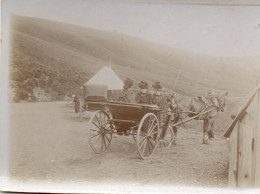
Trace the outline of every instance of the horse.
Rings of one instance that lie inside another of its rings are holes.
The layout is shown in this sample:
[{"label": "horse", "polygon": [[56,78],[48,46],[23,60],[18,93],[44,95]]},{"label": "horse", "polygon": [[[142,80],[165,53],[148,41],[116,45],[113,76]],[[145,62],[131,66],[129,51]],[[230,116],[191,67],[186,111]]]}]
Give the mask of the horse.
[{"label": "horse", "polygon": [[[190,117],[190,119],[203,120],[203,138],[202,140],[203,144],[208,144],[208,139],[213,139],[214,137],[213,129],[215,116],[217,115],[219,111],[223,112],[225,111],[226,101],[226,96],[228,95],[228,91],[224,95],[207,98],[201,96],[197,97],[191,97],[193,98],[187,97],[173,97],[173,101],[174,101],[176,107],[174,112],[174,116],[172,120],[172,122],[174,133],[174,134],[175,141],[177,137],[177,133],[178,125],[173,125],[177,123],[181,124],[179,125],[184,124],[184,120]],[[205,114],[199,114],[203,112]],[[208,137],[207,139],[206,135],[207,133]]]}]

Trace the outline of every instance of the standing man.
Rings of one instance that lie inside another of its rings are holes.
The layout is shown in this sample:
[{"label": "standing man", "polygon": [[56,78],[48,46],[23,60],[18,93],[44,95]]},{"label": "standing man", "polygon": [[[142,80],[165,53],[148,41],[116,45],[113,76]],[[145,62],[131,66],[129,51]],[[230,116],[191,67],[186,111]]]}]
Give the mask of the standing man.
[{"label": "standing man", "polygon": [[77,96],[73,94],[72,96],[73,100],[73,101],[75,104],[75,112],[78,113],[79,112],[80,104],[79,98]]},{"label": "standing man", "polygon": [[219,104],[217,99],[215,93],[214,89],[209,89],[208,91],[208,95],[210,99],[213,104],[213,105],[218,106]]}]

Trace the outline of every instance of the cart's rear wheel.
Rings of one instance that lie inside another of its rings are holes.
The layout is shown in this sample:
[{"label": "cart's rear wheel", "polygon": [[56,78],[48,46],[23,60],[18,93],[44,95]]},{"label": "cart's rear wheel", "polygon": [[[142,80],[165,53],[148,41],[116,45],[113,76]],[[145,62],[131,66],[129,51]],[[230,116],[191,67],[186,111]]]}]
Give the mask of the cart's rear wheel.
[{"label": "cart's rear wheel", "polygon": [[131,130],[131,133],[134,140],[136,143],[137,135],[137,127],[139,126],[137,126]]},{"label": "cart's rear wheel", "polygon": [[159,123],[157,118],[155,114],[151,113],[148,113],[144,115],[140,123],[139,124],[136,139],[138,151],[142,159],[150,158],[156,149],[158,141],[159,135]]},{"label": "cart's rear wheel", "polygon": [[159,148],[168,148],[173,144],[174,138],[174,133],[172,127],[169,125],[165,134],[164,138],[160,140],[159,141]]},{"label": "cart's rear wheel", "polygon": [[112,140],[112,126],[108,121],[109,118],[110,120],[110,116],[107,112],[100,110],[98,111],[96,111],[92,116],[89,125],[90,133],[88,138],[89,140],[90,145],[92,149],[95,153],[100,153],[106,150],[109,146]]},{"label": "cart's rear wheel", "polygon": [[137,135],[135,130],[130,131],[132,132],[132,136],[135,142],[136,142],[136,137]]}]

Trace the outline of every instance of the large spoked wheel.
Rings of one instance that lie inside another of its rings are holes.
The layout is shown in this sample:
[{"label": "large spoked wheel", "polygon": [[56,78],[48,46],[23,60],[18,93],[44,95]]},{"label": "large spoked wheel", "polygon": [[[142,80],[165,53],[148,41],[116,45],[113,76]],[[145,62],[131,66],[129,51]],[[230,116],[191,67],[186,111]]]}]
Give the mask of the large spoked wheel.
[{"label": "large spoked wheel", "polygon": [[144,115],[138,127],[137,136],[136,135],[136,140],[138,151],[142,159],[145,159],[151,157],[155,150],[156,150],[159,137],[159,123],[157,118],[155,114],[151,113],[148,113]]},{"label": "large spoked wheel", "polygon": [[134,140],[136,143],[137,135],[137,126],[131,130],[131,133]]},{"label": "large spoked wheel", "polygon": [[174,133],[172,127],[169,125],[165,134],[164,138],[159,140],[159,148],[168,148],[173,144],[174,140]]},{"label": "large spoked wheel", "polygon": [[92,116],[89,125],[90,133],[88,138],[89,140],[90,145],[92,149],[95,153],[100,153],[105,151],[109,146],[112,140],[112,126],[108,121],[109,118],[110,120],[110,113],[109,115],[106,111],[98,110],[100,111],[96,111]]}]

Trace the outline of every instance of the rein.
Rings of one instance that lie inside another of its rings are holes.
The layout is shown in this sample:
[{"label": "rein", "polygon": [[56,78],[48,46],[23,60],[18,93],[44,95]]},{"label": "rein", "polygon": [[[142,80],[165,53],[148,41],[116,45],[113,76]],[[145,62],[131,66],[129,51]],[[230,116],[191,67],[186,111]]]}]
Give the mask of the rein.
[{"label": "rein", "polygon": [[[201,116],[206,114],[212,111],[217,109],[217,111],[218,111],[223,108],[222,103],[221,105],[219,97],[214,97],[217,99],[218,105],[215,105],[214,101],[212,100],[211,100],[213,104],[209,104],[211,105],[205,103],[205,107],[199,112],[189,111],[181,111],[180,108],[177,108],[176,114],[179,114],[177,115],[184,113],[191,113],[196,114],[195,116],[191,117],[187,118],[189,119],[184,119],[184,121],[181,117],[180,120],[180,121],[174,124],[171,124],[172,127],[176,127],[176,126],[180,125],[184,124],[183,125],[187,122],[194,119],[199,118],[197,117],[201,118]],[[176,103],[177,107],[179,107],[178,103]],[[184,127],[186,128],[185,125]],[[225,105],[224,106],[225,108]]]},{"label": "rein", "polygon": [[[204,111],[208,108],[211,107],[215,107],[209,110],[211,111],[214,110],[216,108],[220,108],[220,106],[213,105],[209,105],[205,107],[202,111],[198,112],[188,111],[178,111],[178,113],[191,113],[196,114],[203,113],[203,111]],[[207,113],[210,111],[208,111],[204,112]]]},{"label": "rein", "polygon": [[173,127],[183,124],[200,116],[203,114],[205,114],[215,109],[217,107],[215,107],[211,109],[202,113],[202,112],[195,116],[191,117],[190,118],[183,121],[182,119],[181,121],[171,125]]}]

